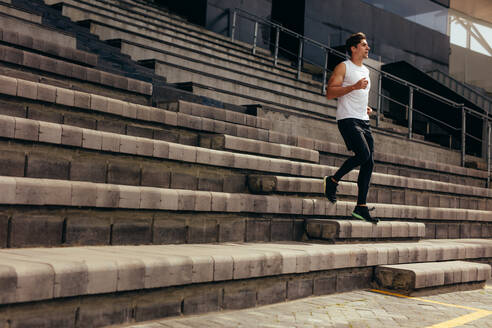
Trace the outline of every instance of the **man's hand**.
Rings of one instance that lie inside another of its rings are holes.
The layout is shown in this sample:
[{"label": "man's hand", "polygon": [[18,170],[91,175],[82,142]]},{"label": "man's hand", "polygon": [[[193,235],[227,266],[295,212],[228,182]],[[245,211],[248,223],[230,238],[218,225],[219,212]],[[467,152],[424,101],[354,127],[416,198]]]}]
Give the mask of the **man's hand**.
[{"label": "man's hand", "polygon": [[367,115],[370,116],[373,111],[372,108],[371,109],[368,105],[367,110]]},{"label": "man's hand", "polygon": [[353,89],[354,90],[365,89],[367,87],[368,83],[367,79],[365,77],[359,80],[359,81],[352,85]]}]

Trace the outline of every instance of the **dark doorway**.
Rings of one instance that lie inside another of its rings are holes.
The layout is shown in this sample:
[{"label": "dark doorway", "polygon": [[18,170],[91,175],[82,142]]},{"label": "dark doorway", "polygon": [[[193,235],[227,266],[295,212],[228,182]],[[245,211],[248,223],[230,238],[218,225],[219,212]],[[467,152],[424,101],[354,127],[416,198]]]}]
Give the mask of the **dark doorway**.
[{"label": "dark doorway", "polygon": [[196,24],[202,26],[206,26],[206,18],[207,0],[182,0],[178,1],[174,0],[155,0],[155,4],[161,7],[167,8],[168,10],[177,14],[185,18],[189,21]]},{"label": "dark doorway", "polygon": [[[290,1],[280,0],[272,0],[272,21],[273,21],[299,34],[304,35],[305,0],[294,0]],[[293,60],[297,58],[299,47],[299,39],[285,33],[280,33],[279,45],[280,49],[279,54],[283,57]],[[272,37],[276,32],[272,30]],[[275,42],[274,38],[271,42]]]}]

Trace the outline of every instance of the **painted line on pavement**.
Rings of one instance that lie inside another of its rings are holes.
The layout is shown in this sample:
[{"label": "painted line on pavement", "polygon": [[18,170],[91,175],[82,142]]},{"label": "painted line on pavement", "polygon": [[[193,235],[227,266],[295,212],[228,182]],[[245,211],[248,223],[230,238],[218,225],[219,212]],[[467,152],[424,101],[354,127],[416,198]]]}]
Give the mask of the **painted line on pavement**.
[{"label": "painted line on pavement", "polygon": [[[382,294],[403,298],[406,298],[426,302],[446,306],[474,311],[474,312],[452,319],[438,324],[426,327],[427,328],[450,328],[460,326],[472,321],[474,321],[492,314],[492,311],[474,308],[460,305],[445,303],[437,301],[425,299],[418,297],[413,297],[381,290],[371,289],[370,291]],[[489,286],[485,288],[492,289]]]}]

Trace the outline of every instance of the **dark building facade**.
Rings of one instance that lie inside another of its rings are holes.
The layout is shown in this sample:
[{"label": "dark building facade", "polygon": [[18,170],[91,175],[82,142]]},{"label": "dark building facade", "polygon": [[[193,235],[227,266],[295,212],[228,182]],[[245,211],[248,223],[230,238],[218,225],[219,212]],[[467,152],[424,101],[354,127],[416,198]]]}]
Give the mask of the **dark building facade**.
[{"label": "dark building facade", "polygon": [[[351,33],[362,31],[366,34],[372,48],[370,57],[384,62],[405,61],[425,71],[436,69],[448,72],[450,44],[449,38],[446,34],[449,0],[416,0],[412,1],[400,0],[299,0],[286,2],[282,0],[184,0],[178,2],[167,0],[155,0],[158,2],[188,17],[191,21],[224,35],[230,36],[232,25],[232,10],[238,8],[261,18],[277,22],[294,31],[314,40],[332,47],[340,47]],[[253,40],[254,25],[253,21],[245,18],[245,14],[238,14],[236,21],[235,38],[250,44]],[[258,47],[271,48],[275,41],[275,33],[269,26],[259,24],[257,41]],[[286,57],[297,55],[299,41],[283,34],[280,40],[281,53]],[[317,64],[324,63],[324,53],[318,48],[305,43],[304,58]]]}]

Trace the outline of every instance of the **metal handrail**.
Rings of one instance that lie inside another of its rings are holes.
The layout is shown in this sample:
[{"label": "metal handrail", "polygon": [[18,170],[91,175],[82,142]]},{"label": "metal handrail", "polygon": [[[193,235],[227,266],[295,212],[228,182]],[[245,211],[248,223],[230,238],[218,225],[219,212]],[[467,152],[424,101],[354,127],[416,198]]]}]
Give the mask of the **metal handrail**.
[{"label": "metal handrail", "polygon": [[[408,109],[408,137],[412,139],[412,112],[414,111],[453,130],[461,130],[461,160],[463,167],[465,164],[465,147],[467,135],[478,140],[476,137],[466,133],[466,114],[471,114],[479,117],[486,121],[488,130],[490,130],[492,119],[489,112],[484,110],[485,114],[472,108],[466,107],[464,104],[455,102],[422,87],[387,72],[382,71],[370,65],[364,64],[370,69],[380,74],[379,85],[379,89],[376,93],[378,97],[377,119],[375,124],[379,125],[379,118],[382,107],[381,100],[385,98],[397,103]],[[261,23],[276,30],[276,35],[274,57],[274,66],[278,65],[279,33],[282,32],[299,39],[299,49],[297,63],[297,79],[300,79],[301,67],[302,69],[301,61],[303,60],[323,69],[323,84],[321,93],[325,94],[328,58],[328,54],[334,54],[343,58],[348,59],[348,55],[312,39],[304,36],[285,27],[279,24],[253,14],[239,8],[232,9],[232,21],[231,38],[234,40],[237,21],[237,14],[239,14],[244,18],[254,22],[254,34],[253,55],[256,51],[257,43],[258,24]],[[461,122],[461,128],[456,128],[438,119],[413,108],[413,95],[415,91],[432,98],[453,108],[460,109],[462,117]],[[395,100],[382,94],[381,86],[382,76],[409,88],[409,104],[402,104]],[[303,47],[305,42],[324,50],[326,58],[324,67],[303,58]],[[487,142],[487,152],[490,153],[491,144],[490,131],[488,131],[489,135]],[[487,184],[489,187],[490,181],[490,156],[487,156],[487,165],[489,169],[489,178]],[[269,45],[274,45],[269,40]]]},{"label": "metal handrail", "polygon": [[[319,42],[304,36],[300,34],[282,26],[276,23],[271,22],[261,17],[255,15],[244,10],[239,8],[235,8],[234,11],[243,13],[248,16],[250,16],[257,20],[262,22],[267,25],[277,28],[284,32],[301,39],[328,51],[335,54],[348,59],[348,55],[330,47]],[[365,66],[381,74],[385,77],[401,84],[405,86],[410,87],[419,92],[428,94],[428,95],[457,108],[463,105],[448,99],[422,87],[405,80],[390,73],[382,71],[366,63]],[[471,111],[476,111],[475,109],[467,108]]]}]

